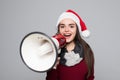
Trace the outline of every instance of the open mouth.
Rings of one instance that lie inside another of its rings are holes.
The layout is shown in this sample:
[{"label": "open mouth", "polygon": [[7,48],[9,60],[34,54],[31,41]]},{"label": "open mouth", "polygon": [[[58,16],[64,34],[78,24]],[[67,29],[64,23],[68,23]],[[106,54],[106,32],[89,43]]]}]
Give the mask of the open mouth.
[{"label": "open mouth", "polygon": [[64,34],[64,37],[68,38],[73,34]]}]

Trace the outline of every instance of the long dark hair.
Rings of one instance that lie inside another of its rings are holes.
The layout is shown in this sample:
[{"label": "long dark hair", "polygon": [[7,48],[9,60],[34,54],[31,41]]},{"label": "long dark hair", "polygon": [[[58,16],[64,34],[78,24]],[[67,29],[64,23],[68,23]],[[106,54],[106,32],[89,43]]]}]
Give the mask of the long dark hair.
[{"label": "long dark hair", "polygon": [[77,26],[77,30],[76,35],[74,41],[76,41],[74,42],[79,41],[82,46],[83,46],[84,52],[84,58],[86,62],[88,69],[87,79],[88,78],[90,78],[88,77],[92,74],[90,73],[93,73],[94,69],[93,70],[94,66],[94,55],[92,50],[88,43],[84,40],[82,38],[80,35],[78,28]]},{"label": "long dark hair", "polygon": [[[88,70],[87,78],[89,78],[89,76],[93,73],[94,69],[94,57],[93,52],[91,48],[88,43],[84,40],[82,38],[79,32],[78,27],[76,24],[77,30],[76,31],[76,35],[74,41],[74,42],[78,42],[76,41],[81,42],[79,43],[83,46],[84,52],[84,57]],[[58,32],[56,33],[59,33],[59,24],[58,27]]]}]

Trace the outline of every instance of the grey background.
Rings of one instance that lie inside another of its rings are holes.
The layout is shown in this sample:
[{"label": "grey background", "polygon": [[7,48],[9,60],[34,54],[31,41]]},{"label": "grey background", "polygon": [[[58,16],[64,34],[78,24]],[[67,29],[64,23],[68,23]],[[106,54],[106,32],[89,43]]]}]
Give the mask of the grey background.
[{"label": "grey background", "polygon": [[120,35],[120,14],[120,0],[0,0],[0,80],[45,80],[46,73],[37,73],[32,71],[25,66],[22,61],[20,57],[19,49],[20,43],[22,39],[26,34],[34,31],[38,31],[43,32],[49,35],[50,36],[54,35],[56,31],[56,27],[55,27],[57,20],[58,16],[64,11],[68,9],[72,9],[79,13],[91,32],[91,36],[85,40],[90,44],[93,49],[95,56],[95,80],[120,80],[120,58],[119,60],[120,54]]}]

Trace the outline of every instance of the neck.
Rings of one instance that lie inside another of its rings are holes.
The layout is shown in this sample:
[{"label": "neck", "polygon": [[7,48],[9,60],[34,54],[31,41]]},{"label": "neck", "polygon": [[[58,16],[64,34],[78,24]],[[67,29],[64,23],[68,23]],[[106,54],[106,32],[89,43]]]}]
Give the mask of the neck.
[{"label": "neck", "polygon": [[75,42],[73,41],[71,42],[66,44],[66,46],[65,46],[68,52],[72,51],[73,50],[75,46]]}]

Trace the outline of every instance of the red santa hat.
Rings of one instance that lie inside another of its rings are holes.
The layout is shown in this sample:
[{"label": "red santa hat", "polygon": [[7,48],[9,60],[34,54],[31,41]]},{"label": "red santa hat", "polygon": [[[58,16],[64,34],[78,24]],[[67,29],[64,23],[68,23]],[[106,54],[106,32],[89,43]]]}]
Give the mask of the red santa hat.
[{"label": "red santa hat", "polygon": [[72,10],[67,10],[67,11],[62,13],[58,19],[56,27],[57,26],[58,26],[61,21],[66,18],[69,18],[73,20],[73,22],[74,20],[77,25],[79,30],[79,31],[83,37],[89,37],[90,33],[90,32],[87,28],[85,24],[77,13]]}]

